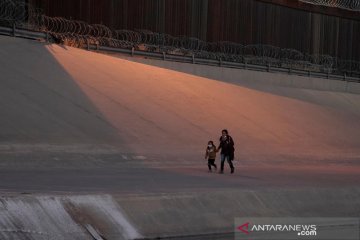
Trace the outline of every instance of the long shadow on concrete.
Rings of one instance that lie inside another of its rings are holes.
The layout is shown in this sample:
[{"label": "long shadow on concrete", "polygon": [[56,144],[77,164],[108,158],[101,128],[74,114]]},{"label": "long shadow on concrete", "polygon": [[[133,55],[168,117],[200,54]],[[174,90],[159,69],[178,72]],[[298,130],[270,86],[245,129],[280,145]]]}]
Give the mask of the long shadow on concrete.
[{"label": "long shadow on concrete", "polygon": [[95,143],[102,144],[122,142],[116,130],[86,96],[73,79],[51,54],[45,44],[32,41],[5,37],[0,37],[0,57],[1,77],[0,100],[1,116],[0,123],[1,129],[0,142],[5,144],[34,145],[44,145],[43,149],[48,144],[70,146],[74,144],[90,144]]}]

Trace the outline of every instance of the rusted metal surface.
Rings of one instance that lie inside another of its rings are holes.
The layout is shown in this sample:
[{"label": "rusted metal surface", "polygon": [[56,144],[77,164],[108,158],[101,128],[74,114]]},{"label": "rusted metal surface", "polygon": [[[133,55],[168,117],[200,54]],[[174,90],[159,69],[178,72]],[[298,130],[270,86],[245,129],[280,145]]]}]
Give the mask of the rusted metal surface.
[{"label": "rusted metal surface", "polygon": [[45,15],[54,16],[60,16],[70,19],[82,20],[91,23],[103,24],[113,29],[146,29],[156,32],[166,33],[175,36],[184,36],[195,37],[209,42],[228,41],[244,44],[266,44],[284,48],[290,48],[295,49],[305,54],[312,54],[329,55],[343,59],[360,60],[360,13],[355,11],[348,11],[344,9],[314,5],[298,1],[278,0],[196,0],[112,0],[108,1],[94,0],[65,0],[61,1],[39,0],[29,0],[33,5],[43,8]]}]

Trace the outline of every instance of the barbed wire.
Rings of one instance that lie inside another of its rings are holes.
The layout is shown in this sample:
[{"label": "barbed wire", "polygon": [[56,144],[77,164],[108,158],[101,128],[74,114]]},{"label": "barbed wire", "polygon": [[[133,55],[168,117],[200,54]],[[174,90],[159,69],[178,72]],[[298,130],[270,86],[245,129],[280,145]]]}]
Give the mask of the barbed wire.
[{"label": "barbed wire", "polygon": [[317,5],[332,7],[340,8],[350,10],[356,11],[360,11],[360,0],[301,0],[299,1]]},{"label": "barbed wire", "polygon": [[[30,4],[26,4],[22,1],[16,0],[0,0],[0,25],[11,26],[15,25],[19,27],[48,33],[56,42],[75,47],[85,48],[91,44],[116,48],[143,50],[143,51],[156,52],[178,55],[240,63],[253,64],[312,71],[340,74],[355,74],[360,75],[360,62],[338,59],[328,55],[312,55],[304,53],[294,49],[281,48],[269,45],[259,44],[244,45],[232,42],[206,42],[199,39],[184,36],[176,37],[162,33],[158,33],[143,29],[129,30],[114,30],[100,24],[89,24],[83,21],[66,19],[61,17],[51,17],[44,15],[40,9],[33,8]],[[319,1],[332,2],[332,1],[319,0]],[[350,2],[348,1],[337,1],[340,2]]]}]

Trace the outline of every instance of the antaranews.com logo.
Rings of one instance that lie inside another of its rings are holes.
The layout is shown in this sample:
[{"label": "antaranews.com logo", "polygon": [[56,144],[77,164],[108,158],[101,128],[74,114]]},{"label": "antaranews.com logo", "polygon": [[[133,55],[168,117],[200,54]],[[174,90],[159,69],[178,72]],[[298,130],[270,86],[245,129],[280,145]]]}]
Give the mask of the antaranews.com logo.
[{"label": "antaranews.com logo", "polygon": [[309,239],[316,240],[314,239],[325,240],[339,239],[346,240],[359,240],[359,218],[235,218],[235,239],[262,239],[275,240],[286,239],[290,240],[295,239]]},{"label": "antaranews.com logo", "polygon": [[237,229],[246,234],[248,234],[251,232],[292,232],[297,233],[298,236],[316,236],[317,232],[316,231],[316,225],[299,225],[301,224],[295,225],[277,225],[265,224],[259,225],[261,224],[255,224],[249,227],[250,223],[248,222],[238,227]]}]

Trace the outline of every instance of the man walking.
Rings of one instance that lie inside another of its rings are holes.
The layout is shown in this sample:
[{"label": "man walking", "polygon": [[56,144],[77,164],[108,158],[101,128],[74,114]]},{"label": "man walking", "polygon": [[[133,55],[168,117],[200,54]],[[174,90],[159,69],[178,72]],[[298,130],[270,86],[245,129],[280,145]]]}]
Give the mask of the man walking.
[{"label": "man walking", "polygon": [[225,129],[222,130],[222,135],[219,140],[220,140],[220,143],[217,150],[218,152],[221,148],[221,169],[219,173],[223,174],[224,166],[225,159],[226,159],[229,165],[231,170],[231,174],[234,173],[234,167],[232,163],[232,161],[234,158],[234,142],[231,136],[229,135],[227,130]]}]

